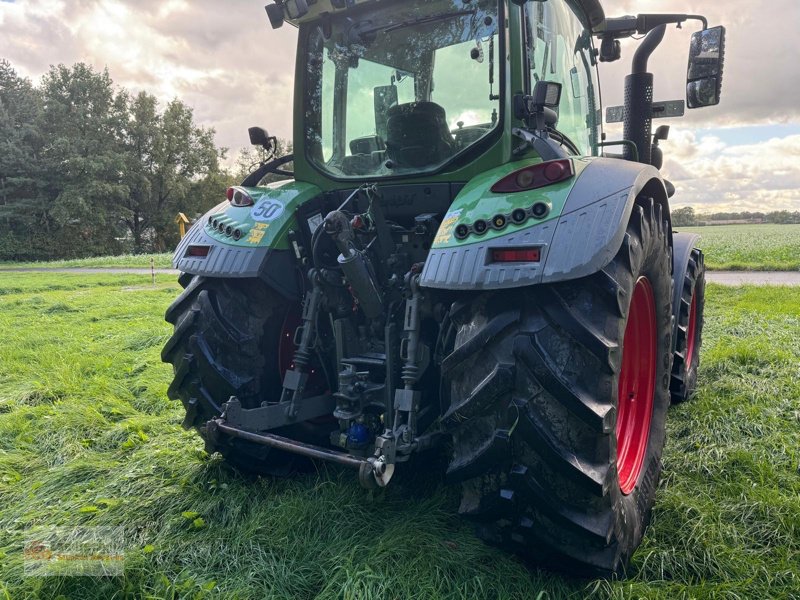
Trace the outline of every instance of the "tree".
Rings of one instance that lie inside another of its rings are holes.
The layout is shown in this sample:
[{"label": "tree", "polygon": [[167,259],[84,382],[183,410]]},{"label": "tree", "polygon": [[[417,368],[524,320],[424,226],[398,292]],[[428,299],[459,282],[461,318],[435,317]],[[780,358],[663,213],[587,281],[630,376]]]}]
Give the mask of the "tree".
[{"label": "tree", "polygon": [[125,181],[130,193],[122,202],[124,221],[133,238],[135,251],[142,251],[145,245],[144,235],[148,232],[152,234],[148,244],[152,249],[163,250],[178,242],[172,221],[178,211],[192,214],[196,209],[196,202],[189,192],[204,178],[216,179],[219,173],[219,160],[223,158],[225,151],[214,146],[214,130],[198,127],[193,122],[192,110],[177,99],[170,102],[162,114],[158,110],[158,102],[154,96],[142,92],[129,102],[122,144],[126,162]]},{"label": "tree", "polygon": [[116,101],[112,82],[107,71],[98,74],[89,66],[79,63],[70,68],[63,65],[52,67],[43,78],[41,87],[43,104],[40,129],[43,140],[40,177],[45,190],[47,213],[45,228],[49,231],[58,228],[61,254],[70,256],[110,251],[118,247],[117,213],[119,204],[127,194],[127,189],[120,178],[126,166],[118,147],[124,104]]},{"label": "tree", "polygon": [[671,217],[673,226],[679,227],[692,226],[697,224],[697,220],[694,209],[693,207],[685,207],[677,209],[671,211]]},{"label": "tree", "polygon": [[226,151],[215,146],[213,129],[196,126],[191,108],[175,98],[161,109],[155,97],[144,92],[133,96],[124,89],[115,88],[107,71],[99,72],[82,63],[51,67],[38,86],[19,76],[7,61],[0,60],[0,259],[33,260],[111,254],[132,244],[134,251],[171,249],[177,242],[178,233],[173,221],[177,211],[195,217],[224,198],[224,189],[234,181],[231,175],[219,167]]},{"label": "tree", "polygon": [[0,255],[13,256],[20,244],[26,230],[42,218],[45,211],[38,197],[40,192],[37,181],[36,159],[41,147],[41,139],[37,127],[37,119],[41,106],[40,95],[28,79],[19,77],[8,61],[0,59]]}]

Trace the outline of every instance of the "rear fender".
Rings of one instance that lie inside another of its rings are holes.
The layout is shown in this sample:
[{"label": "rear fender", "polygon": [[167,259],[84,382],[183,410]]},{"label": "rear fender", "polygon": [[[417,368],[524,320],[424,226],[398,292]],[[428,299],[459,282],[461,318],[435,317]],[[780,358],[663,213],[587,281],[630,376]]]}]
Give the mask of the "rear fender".
[{"label": "rear fender", "polygon": [[[300,294],[294,274],[294,254],[289,245],[288,231],[298,228],[295,213],[298,207],[321,194],[320,189],[310,184],[288,180],[261,187],[245,188],[255,202],[251,207],[234,207],[226,200],[210,210],[193,225],[179,244],[173,257],[173,267],[183,272],[209,277],[240,278],[260,278],[287,298],[296,299]],[[206,256],[193,255],[193,247],[208,247]]]},{"label": "rear fender", "polygon": [[[422,276],[422,286],[444,289],[501,289],[576,279],[599,271],[612,260],[622,243],[635,200],[640,196],[652,197],[660,206],[665,219],[670,220],[666,189],[658,170],[649,165],[612,158],[593,158],[578,174],[560,211],[551,220],[486,240],[465,239],[463,244],[437,248],[436,243],[429,254]],[[533,263],[491,263],[491,249],[535,245],[540,248],[540,261]],[[446,219],[442,226],[452,231],[460,222]]]}]

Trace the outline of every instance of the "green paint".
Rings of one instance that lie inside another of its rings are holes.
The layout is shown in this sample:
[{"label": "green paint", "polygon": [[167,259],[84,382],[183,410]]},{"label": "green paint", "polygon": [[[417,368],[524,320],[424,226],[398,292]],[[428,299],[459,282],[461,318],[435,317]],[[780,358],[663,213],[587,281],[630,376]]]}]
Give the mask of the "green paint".
[{"label": "green paint", "polygon": [[[256,203],[251,207],[234,207],[226,201],[216,207],[205,216],[204,230],[207,235],[224,244],[248,248],[269,246],[278,249],[288,249],[287,233],[296,226],[295,212],[300,205],[322,193],[318,187],[308,183],[296,181],[273,183],[266,187],[245,188]],[[209,218],[233,229],[239,229],[243,235],[237,240],[223,232],[213,228],[209,223]],[[254,216],[259,214],[259,208],[264,205],[278,207],[273,209],[275,217],[261,222]]]},{"label": "green paint", "polygon": [[[542,162],[540,158],[529,158],[511,163],[508,163],[487,171],[473,178],[456,197],[436,236],[433,248],[443,248],[461,246],[486,241],[556,219],[561,215],[567,198],[579,176],[592,158],[574,158],[573,163],[576,175],[568,180],[542,188],[525,192],[505,193],[494,193],[490,191],[491,186],[508,174],[525,167]],[[535,202],[544,202],[550,207],[550,211],[544,219],[532,218],[519,225],[510,222],[503,230],[488,229],[482,236],[472,234],[464,240],[457,240],[453,234],[458,223],[471,224],[480,218],[489,221],[497,214],[508,214],[516,208],[530,208]]]}]

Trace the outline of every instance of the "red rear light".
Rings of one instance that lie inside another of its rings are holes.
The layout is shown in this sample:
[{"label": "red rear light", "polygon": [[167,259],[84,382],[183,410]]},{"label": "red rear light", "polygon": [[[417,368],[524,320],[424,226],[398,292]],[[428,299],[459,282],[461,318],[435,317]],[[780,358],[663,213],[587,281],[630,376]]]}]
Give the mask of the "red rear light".
[{"label": "red rear light", "polygon": [[540,262],[540,247],[529,247],[527,248],[495,248],[490,250],[491,254],[491,262],[495,263],[526,262]]},{"label": "red rear light", "polygon": [[253,206],[254,204],[254,200],[250,196],[245,189],[239,186],[228,187],[226,192],[226,196],[229,202],[234,206],[240,207]]},{"label": "red rear light", "polygon": [[575,175],[571,159],[558,159],[529,166],[511,173],[492,185],[491,191],[497,193],[511,193],[539,188],[568,179]]},{"label": "red rear light", "polygon": [[187,249],[185,255],[187,257],[205,257],[209,254],[210,246],[204,245],[190,245]]}]

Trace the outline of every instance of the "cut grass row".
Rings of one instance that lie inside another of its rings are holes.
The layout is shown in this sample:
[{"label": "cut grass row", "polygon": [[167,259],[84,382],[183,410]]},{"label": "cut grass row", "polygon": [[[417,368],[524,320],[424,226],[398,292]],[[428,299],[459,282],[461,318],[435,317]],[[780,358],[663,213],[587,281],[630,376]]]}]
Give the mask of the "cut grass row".
[{"label": "cut grass row", "polygon": [[[700,245],[703,249],[706,256],[706,267],[711,270],[740,270],[777,271],[800,270],[800,225],[744,225],[680,228],[680,231],[699,233],[702,237]],[[34,263],[0,263],[0,268],[39,267],[61,268],[66,267],[87,267],[148,268],[152,257],[156,268],[171,268],[171,253],[157,254],[129,255]]]},{"label": "cut grass row", "polygon": [[[695,401],[671,409],[665,469],[651,528],[633,560],[629,580],[616,582],[575,580],[526,568],[514,558],[480,543],[457,516],[458,494],[429,473],[402,476],[383,492],[362,492],[351,472],[328,467],[293,480],[248,479],[229,469],[217,456],[207,456],[197,436],[180,428],[181,410],[165,398],[171,370],[159,361],[160,348],[171,332],[162,312],[179,290],[171,277],[160,275],[156,287],[144,286],[136,276],[35,274],[0,277],[0,597],[79,598],[145,597],[338,599],[403,598],[791,598],[800,595],[800,455],[800,347],[800,290],[785,288],[723,288],[710,285],[700,390]],[[116,578],[25,577],[22,548],[49,527],[118,526],[125,531],[125,574]]]}]

